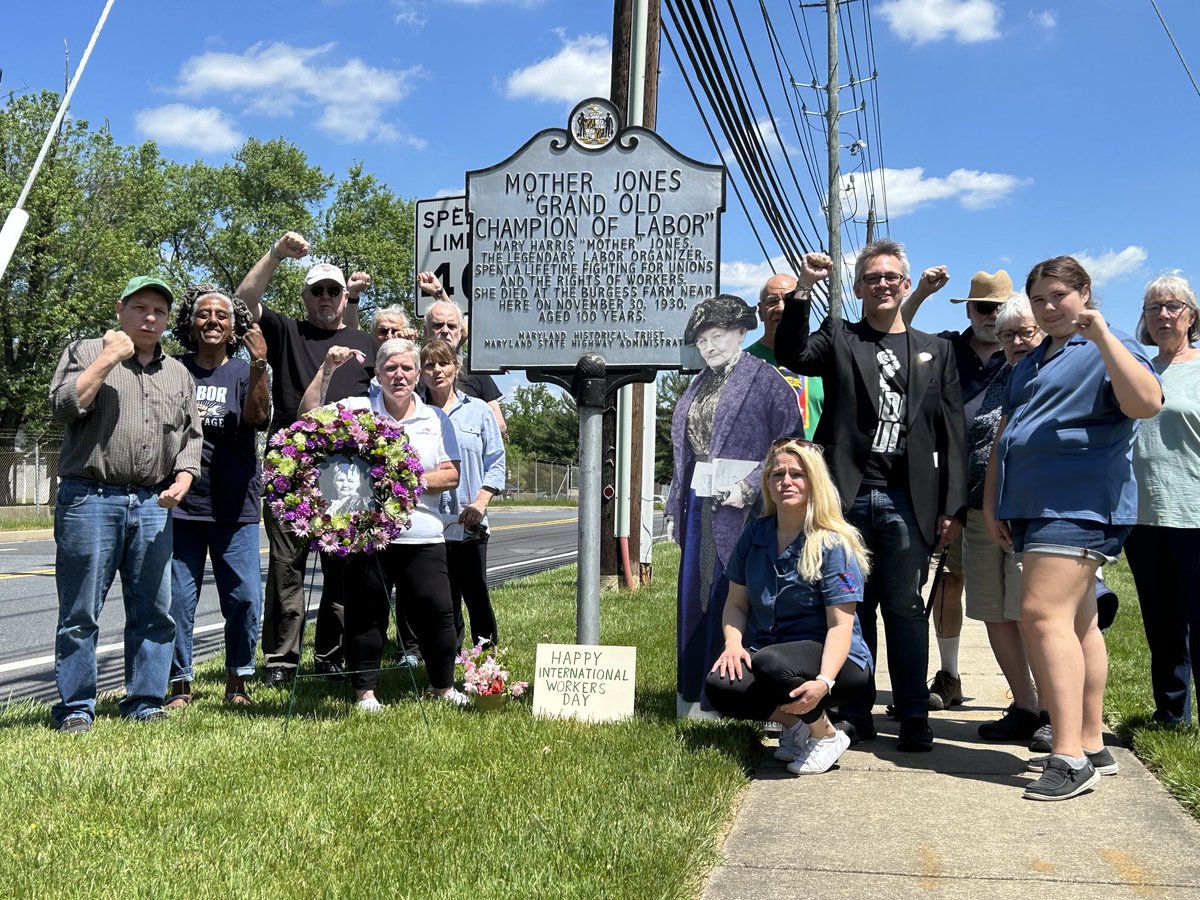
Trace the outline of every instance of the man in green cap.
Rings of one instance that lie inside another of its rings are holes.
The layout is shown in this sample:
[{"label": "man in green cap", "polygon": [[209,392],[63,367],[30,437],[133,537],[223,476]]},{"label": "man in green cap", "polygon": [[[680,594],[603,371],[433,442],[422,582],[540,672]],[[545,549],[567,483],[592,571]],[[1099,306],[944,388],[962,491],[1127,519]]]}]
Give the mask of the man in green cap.
[{"label": "man in green cap", "polygon": [[125,609],[125,695],[119,706],[122,716],[145,723],[166,717],[162,704],[168,680],[176,630],[170,614],[172,537],[169,512],[187,493],[200,468],[202,436],[192,376],[182,364],[164,354],[159,340],[168,323],[173,294],[167,284],[151,275],[131,278],[116,305],[118,327],[99,338],[76,341],[65,349],[51,383],[49,399],[53,416],[65,425],[59,468],[61,479],[55,511],[56,571],[59,611],[55,650],[59,702],[51,710],[56,728],[73,735],[91,730],[95,709],[98,618],[116,573],[120,571]]}]

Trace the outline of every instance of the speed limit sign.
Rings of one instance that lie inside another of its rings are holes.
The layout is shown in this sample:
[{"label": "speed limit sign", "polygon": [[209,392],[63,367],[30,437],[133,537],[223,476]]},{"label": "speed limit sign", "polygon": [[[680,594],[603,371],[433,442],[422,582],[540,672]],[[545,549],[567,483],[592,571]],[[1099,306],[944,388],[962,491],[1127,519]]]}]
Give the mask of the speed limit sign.
[{"label": "speed limit sign", "polygon": [[434,298],[422,293],[416,285],[416,273],[432,271],[444,287],[447,297],[465,311],[467,307],[471,288],[468,221],[465,195],[416,200],[414,289],[417,313],[422,316]]}]

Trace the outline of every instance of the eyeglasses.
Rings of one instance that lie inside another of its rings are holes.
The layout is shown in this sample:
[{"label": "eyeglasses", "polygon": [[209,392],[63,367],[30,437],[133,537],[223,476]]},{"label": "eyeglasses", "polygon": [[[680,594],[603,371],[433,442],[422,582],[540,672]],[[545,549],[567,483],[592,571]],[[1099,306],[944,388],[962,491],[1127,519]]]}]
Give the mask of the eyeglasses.
[{"label": "eyeglasses", "polygon": [[1179,301],[1171,300],[1173,301],[1149,303],[1143,309],[1145,315],[1150,316],[1155,316],[1165,311],[1167,313],[1172,316],[1180,314],[1188,306],[1184,303]]},{"label": "eyeglasses", "polygon": [[380,326],[376,330],[377,334],[387,336],[402,336],[410,329],[398,326],[394,327]]},{"label": "eyeglasses", "polygon": [[868,285],[873,286],[878,285],[881,281],[885,281],[890,287],[898,284],[906,277],[900,273],[890,272],[887,273],[871,273],[863,275],[861,280]]},{"label": "eyeglasses", "polygon": [[1027,326],[1014,331],[1008,330],[997,332],[996,337],[1002,343],[1008,344],[1013,342],[1019,336],[1023,342],[1029,343],[1038,334],[1039,330],[1036,326]]},{"label": "eyeglasses", "polygon": [[762,305],[769,308],[771,307],[784,305],[786,300],[787,295],[783,294],[767,294],[762,301]]},{"label": "eyeglasses", "polygon": [[997,312],[1002,304],[1000,302],[984,301],[971,301],[971,305],[974,307],[975,311],[981,315],[988,316]]},{"label": "eyeglasses", "polygon": [[335,284],[318,284],[309,286],[309,290],[314,298],[319,299],[327,296],[336,298],[342,294],[343,288]]}]

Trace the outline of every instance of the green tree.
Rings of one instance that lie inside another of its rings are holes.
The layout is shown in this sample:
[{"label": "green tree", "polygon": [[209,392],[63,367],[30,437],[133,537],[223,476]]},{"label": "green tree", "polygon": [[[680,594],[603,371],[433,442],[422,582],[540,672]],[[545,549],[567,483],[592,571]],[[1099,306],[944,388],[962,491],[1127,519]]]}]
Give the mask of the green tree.
[{"label": "green tree", "polygon": [[[25,206],[30,221],[0,284],[0,447],[9,447],[27,419],[44,429],[47,425],[46,389],[63,347],[73,339],[99,335],[114,323],[115,302],[125,281],[134,273],[158,270],[164,230],[161,215],[166,196],[166,164],[153,144],[130,147],[116,145],[106,127],[93,131],[85,120],[67,119],[57,135]],[[14,205],[57,109],[58,95],[48,91],[37,95],[9,96],[0,111],[0,209],[6,213]]]},{"label": "green tree", "polygon": [[673,415],[684,392],[690,383],[692,376],[679,372],[663,372],[658,379],[656,389],[656,413],[655,482],[665,485],[670,485],[673,475],[672,439],[671,428]]},{"label": "green tree", "polygon": [[517,458],[570,462],[578,458],[578,415],[574,401],[568,394],[540,383],[516,388],[511,399],[502,402],[508,426],[510,452],[515,451]]},{"label": "green tree", "polygon": [[[178,287],[207,280],[230,290],[283,231],[296,229],[309,238],[314,256],[335,262],[348,271],[365,268],[375,279],[367,300],[387,305],[412,296],[413,206],[355,164],[341,181],[309,163],[304,152],[286,140],[248,140],[225,165],[168,162],[151,141],[138,146],[117,146],[107,128],[92,129],[87,121],[66,119],[25,205],[31,219],[0,285],[0,447],[10,447],[18,431],[39,432],[51,427],[45,403],[49,380],[63,348],[74,339],[98,336],[114,323],[114,303],[131,274],[154,272]],[[0,108],[0,214],[13,206],[58,106],[59,97],[49,90],[39,95],[8,96]],[[285,264],[271,282],[265,301],[280,313],[302,316],[302,267]]]}]

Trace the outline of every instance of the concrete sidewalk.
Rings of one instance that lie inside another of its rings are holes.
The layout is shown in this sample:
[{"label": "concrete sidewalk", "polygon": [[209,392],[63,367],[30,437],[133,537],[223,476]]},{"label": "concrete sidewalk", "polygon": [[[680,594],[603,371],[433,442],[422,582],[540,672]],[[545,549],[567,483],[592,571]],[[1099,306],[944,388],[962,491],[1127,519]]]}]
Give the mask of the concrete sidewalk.
[{"label": "concrete sidewalk", "polygon": [[[1111,734],[1106,739],[1120,767],[1119,775],[1103,778],[1093,791],[1064,802],[1036,802],[1022,799],[1022,787],[1036,777],[1024,767],[1030,755],[1025,745],[984,743],[977,736],[978,723],[996,718],[1007,705],[1006,685],[991,653],[983,623],[966,620],[959,660],[967,702],[946,712],[930,713],[936,742],[932,753],[909,754],[896,751],[897,724],[882,712],[890,697],[885,655],[881,647],[876,739],[851,747],[832,771],[818,776],[795,777],[770,756],[777,742],[767,740],[760,769],[749,787],[722,852],[722,861],[710,876],[702,896],[707,900],[782,898],[990,898],[1050,900],[1065,898],[1200,898],[1200,827]],[[936,668],[936,642],[931,638],[931,669]]]}]

